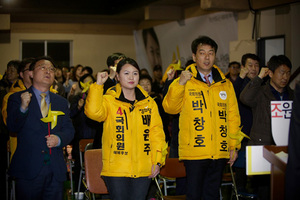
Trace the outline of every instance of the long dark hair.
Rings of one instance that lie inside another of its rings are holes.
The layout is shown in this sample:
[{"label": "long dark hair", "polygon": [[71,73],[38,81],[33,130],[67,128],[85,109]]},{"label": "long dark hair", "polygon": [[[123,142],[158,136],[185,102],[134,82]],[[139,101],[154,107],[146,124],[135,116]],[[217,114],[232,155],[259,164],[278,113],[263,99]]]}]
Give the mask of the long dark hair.
[{"label": "long dark hair", "polygon": [[140,69],[137,63],[134,59],[130,58],[129,59],[128,57],[123,59],[118,63],[116,71],[117,73],[121,73],[120,72],[122,68],[125,64],[129,64],[136,68],[138,71],[140,75]]}]

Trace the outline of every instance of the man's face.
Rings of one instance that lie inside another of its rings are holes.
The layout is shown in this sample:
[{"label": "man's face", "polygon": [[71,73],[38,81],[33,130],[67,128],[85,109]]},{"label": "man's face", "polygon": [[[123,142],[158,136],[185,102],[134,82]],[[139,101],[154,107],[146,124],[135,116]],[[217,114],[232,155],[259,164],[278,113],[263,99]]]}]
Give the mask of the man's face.
[{"label": "man's face", "polygon": [[278,67],[274,72],[270,72],[269,76],[271,77],[271,84],[277,91],[282,92],[283,88],[288,84],[290,78],[291,72],[290,67],[289,69],[286,65],[282,65]]},{"label": "man's face", "polygon": [[162,70],[154,70],[153,72],[153,76],[155,80],[161,80],[162,78]]},{"label": "man's face", "polygon": [[30,74],[29,68],[30,64],[31,63],[28,63],[20,74],[21,78],[22,78],[25,85],[27,86],[31,85],[32,81],[31,83]]},{"label": "man's face", "polygon": [[213,65],[215,61],[216,56],[214,48],[213,48],[209,45],[205,45],[199,44],[197,48],[197,50],[196,54],[193,54],[193,59],[197,66],[197,70],[206,75],[206,74],[210,73]]},{"label": "man's face", "polygon": [[67,76],[68,71],[69,72],[68,68],[64,67],[62,69],[63,76],[66,78]]},{"label": "man's face", "polygon": [[245,66],[248,70],[247,77],[251,79],[253,79],[255,77],[259,74],[259,62],[256,60],[254,60],[250,58],[249,57],[246,61]]},{"label": "man's face", "polygon": [[240,66],[237,64],[233,64],[229,67],[229,71],[230,75],[233,75],[234,76],[239,74],[240,72]]},{"label": "man's face", "polygon": [[41,60],[36,63],[34,68],[32,72],[31,70],[31,77],[33,80],[33,86],[35,86],[38,90],[38,87],[49,87],[53,84],[54,80],[55,73],[56,69],[49,60]]}]

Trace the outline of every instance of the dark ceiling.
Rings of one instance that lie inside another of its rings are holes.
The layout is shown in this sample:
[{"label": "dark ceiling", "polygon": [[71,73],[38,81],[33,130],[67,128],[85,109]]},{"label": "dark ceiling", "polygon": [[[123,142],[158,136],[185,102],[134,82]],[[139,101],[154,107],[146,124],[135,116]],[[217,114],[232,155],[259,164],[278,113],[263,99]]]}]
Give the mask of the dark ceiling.
[{"label": "dark ceiling", "polygon": [[1,0],[1,13],[20,14],[33,14],[31,13],[40,14],[82,14],[105,15],[112,15],[116,14],[144,6],[157,1],[158,0],[23,0],[19,1],[15,0]]},{"label": "dark ceiling", "polygon": [[200,6],[200,0],[18,0],[0,0],[0,14],[10,14],[11,18],[11,22],[40,22],[44,21],[51,22],[70,22],[75,19],[80,22],[85,22],[85,20],[91,21],[91,17],[95,20],[103,19],[106,20],[129,20],[142,21],[145,17],[145,6],[177,6],[183,8],[190,6]]},{"label": "dark ceiling", "polygon": [[[146,12],[144,7],[166,7],[171,8],[158,15],[163,17],[162,18],[158,18],[156,13],[155,20],[165,20],[166,15],[171,15],[177,12],[179,7],[179,12],[183,12],[188,8],[194,8],[199,10],[194,10],[197,16],[209,11],[239,11],[249,9],[249,2],[251,2],[254,9],[261,9],[300,1],[300,0],[263,0],[265,1],[257,0],[0,0],[0,14],[10,14],[10,22],[14,23],[21,22],[58,22],[62,23],[66,22],[71,23],[98,23],[104,21],[108,23],[112,22],[123,23],[127,21],[138,24],[149,19],[145,19]],[[210,8],[203,8],[202,5],[204,1]],[[181,17],[186,17],[183,13]],[[168,20],[175,20],[177,19],[166,19]]]}]

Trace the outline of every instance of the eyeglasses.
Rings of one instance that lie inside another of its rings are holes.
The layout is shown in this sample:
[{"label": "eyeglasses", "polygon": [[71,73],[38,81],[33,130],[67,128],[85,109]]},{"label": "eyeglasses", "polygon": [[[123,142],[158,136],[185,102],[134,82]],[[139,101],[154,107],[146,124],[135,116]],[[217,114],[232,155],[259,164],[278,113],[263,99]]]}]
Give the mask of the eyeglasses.
[{"label": "eyeglasses", "polygon": [[49,71],[54,73],[55,71],[56,73],[56,68],[52,66],[51,67],[47,67],[43,65],[41,66],[37,66],[37,68],[39,68],[43,71]]}]

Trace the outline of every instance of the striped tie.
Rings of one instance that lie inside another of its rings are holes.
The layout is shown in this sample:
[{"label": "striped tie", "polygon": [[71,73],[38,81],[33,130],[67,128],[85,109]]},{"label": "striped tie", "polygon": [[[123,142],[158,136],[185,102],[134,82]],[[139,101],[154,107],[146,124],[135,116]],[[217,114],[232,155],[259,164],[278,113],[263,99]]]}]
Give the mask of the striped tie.
[{"label": "striped tie", "polygon": [[211,84],[209,80],[210,75],[205,75],[204,77],[206,82],[208,85],[209,87]]}]

